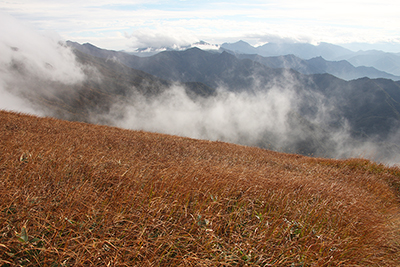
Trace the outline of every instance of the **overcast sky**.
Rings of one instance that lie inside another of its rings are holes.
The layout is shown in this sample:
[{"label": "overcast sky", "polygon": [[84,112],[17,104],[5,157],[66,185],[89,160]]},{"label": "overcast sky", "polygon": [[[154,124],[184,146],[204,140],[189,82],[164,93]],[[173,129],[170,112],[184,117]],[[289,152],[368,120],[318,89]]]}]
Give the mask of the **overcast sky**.
[{"label": "overcast sky", "polygon": [[139,47],[170,45],[184,45],[201,40],[215,44],[244,40],[253,45],[259,45],[280,40],[312,43],[327,42],[336,44],[353,43],[390,43],[384,49],[400,53],[400,0],[344,0],[336,1],[314,0],[221,1],[209,0],[196,1],[182,0],[163,1],[149,0],[42,0],[0,0],[0,10],[32,25],[39,30],[55,32],[65,39],[83,43],[88,42],[103,48],[121,50],[127,50]]}]

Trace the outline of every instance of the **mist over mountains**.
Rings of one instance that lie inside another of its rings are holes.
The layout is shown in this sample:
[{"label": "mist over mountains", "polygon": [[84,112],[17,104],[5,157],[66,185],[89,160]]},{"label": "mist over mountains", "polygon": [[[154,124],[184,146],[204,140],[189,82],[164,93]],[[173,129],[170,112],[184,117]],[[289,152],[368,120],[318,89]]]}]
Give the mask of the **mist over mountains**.
[{"label": "mist over mountains", "polygon": [[258,47],[254,47],[247,43],[241,40],[235,43],[225,43],[220,46],[223,48],[232,51],[236,53],[245,54],[257,54],[265,57],[287,55],[292,54],[303,59],[309,59],[320,56],[328,60],[334,60],[345,57],[353,53],[351,50],[344,48],[340,46],[327,43],[321,43],[317,45],[313,45],[308,43],[268,43]]},{"label": "mist over mountains", "polygon": [[224,51],[232,54],[241,59],[247,58],[265,65],[272,68],[280,68],[293,69],[304,74],[311,74],[328,73],[345,80],[351,80],[365,77],[374,78],[385,78],[400,81],[400,54],[383,52],[374,50],[354,52],[341,46],[325,43],[321,43],[316,46],[311,44],[299,43],[269,43],[258,47],[254,47],[243,41],[239,41],[235,43],[225,43],[220,46],[210,44],[202,41],[183,47],[172,47],[154,48],[150,47],[138,49],[134,52],[129,52],[129,54],[141,57],[149,57],[165,51],[182,51],[197,47],[205,51],[222,53]]},{"label": "mist over mountains", "polygon": [[351,64],[346,60],[334,61],[328,61],[320,56],[305,60],[291,54],[291,55],[263,57],[259,55],[251,54],[237,54],[236,56],[240,59],[250,59],[258,62],[268,67],[275,68],[281,68],[292,69],[304,74],[319,74],[328,73],[345,80],[352,80],[366,77],[371,78],[383,78],[395,80],[400,80],[400,76],[393,75],[384,71],[380,71],[373,67],[360,66],[356,67]]},{"label": "mist over mountains", "polygon": [[[304,43],[268,43],[258,47],[254,47],[243,41],[239,41],[235,43],[225,43],[221,45],[221,48],[231,51],[236,54],[243,54],[258,55],[264,57],[276,57],[289,55],[293,55],[304,60],[308,60],[319,57],[329,61],[342,61],[344,60],[356,67],[368,67],[370,68],[365,75],[366,77],[375,78],[388,78],[398,80],[398,77],[382,76],[375,76],[378,74],[372,74],[371,71],[385,72],[390,75],[400,76],[400,53],[391,53],[375,50],[361,51],[355,52],[337,45],[326,43],[320,43],[319,45],[315,45]],[[340,77],[344,79],[348,77]],[[384,75],[382,73],[378,75]]]},{"label": "mist over mountains", "polygon": [[[160,78],[182,83],[199,82],[210,88],[201,92],[192,91],[192,97],[188,97],[178,88],[167,90],[165,94],[154,96],[149,100],[131,100],[132,105],[123,112],[119,109],[119,114],[131,114],[117,125],[141,125],[139,128],[155,131],[166,131],[170,133],[206,139],[221,140],[249,145],[255,145],[282,151],[329,157],[345,157],[362,155],[367,157],[382,158],[387,156],[396,157],[398,149],[398,138],[400,102],[399,83],[392,80],[364,78],[350,81],[346,81],[328,74],[305,75],[294,70],[281,68],[271,68],[247,58],[241,59],[227,52],[218,53],[205,51],[195,48],[182,51],[166,51],[147,58],[140,58],[120,52],[103,50],[88,44],[82,45],[70,43],[75,49],[110,60],[117,61],[127,66],[147,72]],[[146,114],[146,120],[138,120],[141,114]]]},{"label": "mist over mountains", "polygon": [[[389,79],[377,79],[363,78],[347,81],[326,73],[303,73],[295,68],[285,66],[279,58],[263,58],[252,55],[238,55],[229,51],[207,51],[195,48],[179,51],[165,51],[149,57],[139,57],[122,52],[102,49],[89,44],[82,45],[72,42],[65,43],[33,33],[21,26],[20,31],[31,38],[33,42],[21,42],[14,32],[8,32],[9,39],[0,43],[2,56],[0,64],[0,91],[2,95],[1,108],[72,120],[111,125],[126,128],[167,133],[203,139],[218,140],[282,151],[324,157],[366,157],[389,164],[400,163],[400,82]],[[282,58],[310,69],[314,65],[308,60],[302,60],[291,56]],[[318,64],[329,65],[323,58]],[[262,61],[270,61],[269,65]]]}]

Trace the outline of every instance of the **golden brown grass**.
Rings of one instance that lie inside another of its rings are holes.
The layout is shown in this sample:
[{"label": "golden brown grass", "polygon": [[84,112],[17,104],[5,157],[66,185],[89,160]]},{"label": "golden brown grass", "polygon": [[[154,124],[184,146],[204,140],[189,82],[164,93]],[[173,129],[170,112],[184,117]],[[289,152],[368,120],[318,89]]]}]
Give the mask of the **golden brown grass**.
[{"label": "golden brown grass", "polygon": [[317,159],[218,142],[214,142],[51,119],[0,111],[0,265],[7,266],[261,266],[400,266],[399,231],[399,206],[400,170],[379,165],[362,159],[340,160]]}]

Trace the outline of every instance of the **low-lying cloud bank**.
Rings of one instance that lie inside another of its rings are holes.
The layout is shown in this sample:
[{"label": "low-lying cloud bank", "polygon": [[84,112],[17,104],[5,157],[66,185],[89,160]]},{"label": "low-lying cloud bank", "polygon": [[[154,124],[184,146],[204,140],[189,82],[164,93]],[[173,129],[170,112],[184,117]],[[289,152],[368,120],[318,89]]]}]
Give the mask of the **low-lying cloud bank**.
[{"label": "low-lying cloud bank", "polygon": [[110,115],[122,114],[123,119],[116,120],[116,125],[126,128],[141,129],[148,131],[159,132],[202,139],[217,140],[239,143],[256,143],[267,130],[278,134],[286,131],[285,118],[290,109],[290,100],[285,93],[277,90],[272,90],[261,96],[249,95],[245,93],[237,94],[231,92],[220,90],[215,97],[193,99],[188,96],[182,86],[177,85],[164,91],[161,95],[149,99],[139,95],[129,100],[129,104],[121,107],[120,105],[114,107]]},{"label": "low-lying cloud bank", "polygon": [[[204,98],[202,97],[192,98],[188,96],[183,86],[175,85],[165,91],[161,94],[150,98],[137,94],[126,100],[125,104],[119,103],[113,106],[107,115],[102,115],[100,119],[105,120],[118,127],[177,135],[200,139],[217,140],[252,146],[256,146],[281,151],[317,156],[337,158],[362,157],[392,165],[400,162],[400,158],[395,150],[391,151],[390,144],[399,138],[399,131],[384,142],[376,143],[372,139],[360,141],[351,136],[347,123],[344,119],[339,127],[331,128],[324,122],[329,122],[333,107],[329,107],[321,100],[316,102],[314,106],[317,116],[304,117],[297,112],[307,97],[296,92],[290,88],[285,88],[278,86],[265,91],[234,93],[220,88],[216,96]],[[94,116],[93,121],[99,121],[99,116]]]}]

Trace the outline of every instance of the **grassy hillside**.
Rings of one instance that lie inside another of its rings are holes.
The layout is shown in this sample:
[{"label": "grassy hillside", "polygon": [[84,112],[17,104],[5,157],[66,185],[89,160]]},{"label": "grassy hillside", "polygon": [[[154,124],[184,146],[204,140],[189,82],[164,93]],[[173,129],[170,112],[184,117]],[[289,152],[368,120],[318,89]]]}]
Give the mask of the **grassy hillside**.
[{"label": "grassy hillside", "polygon": [[342,161],[311,158],[218,142],[212,142],[151,133],[36,117],[0,111],[0,266],[258,266],[400,266],[399,232],[400,218],[399,202],[400,168],[389,168],[360,159]]}]

